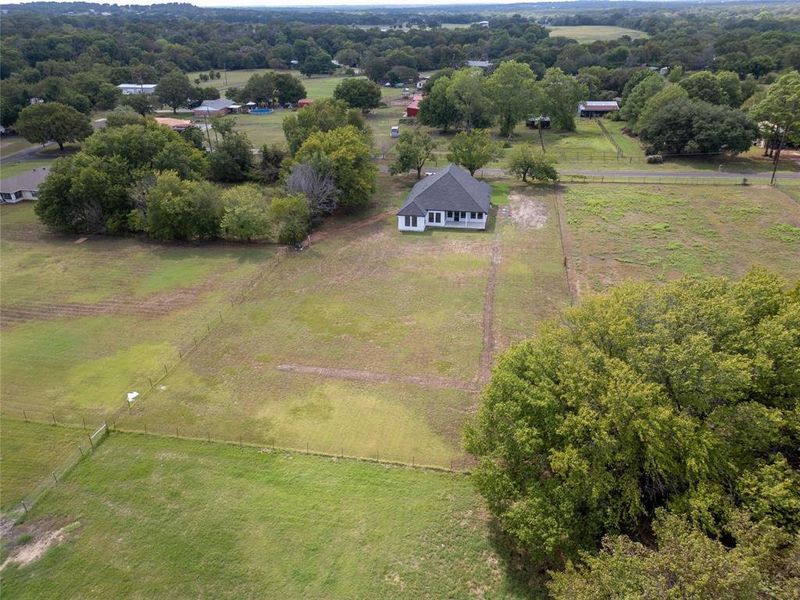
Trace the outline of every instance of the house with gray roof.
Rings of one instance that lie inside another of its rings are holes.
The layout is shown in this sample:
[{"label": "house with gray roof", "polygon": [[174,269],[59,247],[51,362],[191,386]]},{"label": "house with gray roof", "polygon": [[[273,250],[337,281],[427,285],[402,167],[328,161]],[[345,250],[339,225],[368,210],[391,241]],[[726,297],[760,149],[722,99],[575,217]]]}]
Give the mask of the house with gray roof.
[{"label": "house with gray roof", "polygon": [[417,182],[410,192],[398,213],[398,230],[422,232],[428,227],[437,227],[486,230],[490,202],[490,189],[489,185],[474,178],[464,169],[454,164],[449,164],[446,168]]},{"label": "house with gray roof", "polygon": [[46,177],[49,172],[49,167],[38,167],[0,181],[0,203],[15,203],[25,200],[33,200],[37,197],[39,187]]}]

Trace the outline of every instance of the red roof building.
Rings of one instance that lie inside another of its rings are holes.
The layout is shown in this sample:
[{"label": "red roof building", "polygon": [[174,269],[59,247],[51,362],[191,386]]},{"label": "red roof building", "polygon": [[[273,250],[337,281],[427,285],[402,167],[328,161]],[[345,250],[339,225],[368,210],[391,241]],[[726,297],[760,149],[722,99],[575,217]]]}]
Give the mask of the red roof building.
[{"label": "red roof building", "polygon": [[313,100],[312,100],[308,98],[302,98],[304,99],[300,99],[297,103],[298,108],[302,108],[309,105],[313,103]]},{"label": "red roof building", "polygon": [[411,102],[407,105],[406,110],[406,117],[416,117],[419,112],[419,104],[423,98],[422,94],[415,94],[412,98]]}]

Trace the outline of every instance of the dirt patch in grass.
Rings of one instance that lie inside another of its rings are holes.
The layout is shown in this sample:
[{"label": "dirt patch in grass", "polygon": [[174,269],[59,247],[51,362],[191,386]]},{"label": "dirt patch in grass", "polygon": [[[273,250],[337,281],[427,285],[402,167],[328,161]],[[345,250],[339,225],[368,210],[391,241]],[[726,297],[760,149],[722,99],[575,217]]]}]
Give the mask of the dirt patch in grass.
[{"label": "dirt patch in grass", "polygon": [[[69,524],[66,518],[46,518],[11,528],[8,534],[12,548],[9,555],[0,567],[0,571],[10,564],[15,564],[21,567],[31,564],[41,558],[48,549],[61,543],[66,539],[68,532],[77,526],[77,522]],[[8,539],[4,533],[3,539]]]},{"label": "dirt patch in grass", "polygon": [[509,193],[509,199],[511,202],[511,217],[515,224],[524,227],[535,229],[540,229],[545,226],[548,218],[549,208],[546,204],[532,198],[528,195],[516,191]]}]

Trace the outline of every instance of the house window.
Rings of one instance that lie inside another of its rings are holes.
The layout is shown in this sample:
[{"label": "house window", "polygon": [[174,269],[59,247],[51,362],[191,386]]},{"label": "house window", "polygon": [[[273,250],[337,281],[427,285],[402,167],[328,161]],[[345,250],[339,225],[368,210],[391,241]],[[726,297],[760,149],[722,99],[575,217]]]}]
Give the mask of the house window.
[{"label": "house window", "polygon": [[453,217],[453,211],[447,211],[447,217],[448,219],[452,219]]},{"label": "house window", "polygon": [[417,218],[416,216],[412,216],[411,219],[411,223],[412,227],[417,227]]},{"label": "house window", "polygon": [[461,211],[460,216],[462,219],[466,219],[467,217],[467,212],[465,211]]},{"label": "house window", "polygon": [[428,218],[429,222],[434,223],[441,223],[441,214],[442,213],[438,212],[431,211]]},{"label": "house window", "polygon": [[11,193],[2,193],[1,197],[2,197],[3,200],[11,200],[13,197]]},{"label": "house window", "polygon": [[410,227],[411,225],[411,217],[409,216],[405,216],[404,219],[404,223],[405,227]]}]

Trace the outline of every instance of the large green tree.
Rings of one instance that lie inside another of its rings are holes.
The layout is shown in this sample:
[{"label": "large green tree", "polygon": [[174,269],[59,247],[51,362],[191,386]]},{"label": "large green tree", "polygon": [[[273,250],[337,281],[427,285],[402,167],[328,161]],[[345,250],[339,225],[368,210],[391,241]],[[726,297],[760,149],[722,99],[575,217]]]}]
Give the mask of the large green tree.
[{"label": "large green tree", "polygon": [[141,229],[154,239],[163,240],[183,240],[215,238],[218,234],[223,213],[218,190],[214,185],[204,181],[193,181],[181,179],[174,171],[167,171],[156,175],[154,183],[145,191],[145,208],[139,222]]},{"label": "large green tree", "polygon": [[628,126],[634,128],[645,105],[650,98],[654,96],[664,88],[665,83],[662,77],[656,73],[652,73],[649,77],[644,78],[638,85],[633,88],[621,108],[620,115],[624,120],[628,121]]},{"label": "large green tree", "polygon": [[712,73],[708,71],[701,71],[684,78],[678,84],[687,91],[690,99],[696,100],[700,100],[714,104],[720,104],[727,103],[727,98],[718,78]]},{"label": "large green tree", "polygon": [[488,91],[487,80],[480,68],[458,70],[453,74],[451,83],[447,89],[447,93],[451,102],[455,106],[462,118],[464,126],[468,132],[474,128],[489,127],[492,122],[492,105]]},{"label": "large green tree", "polygon": [[646,125],[639,127],[640,137],[648,144],[650,152],[673,154],[705,154],[722,152],[737,153],[747,151],[758,136],[758,128],[750,116],[737,109],[733,109],[724,105],[714,105],[707,102],[682,98],[665,104],[649,115]]},{"label": "large green tree", "polygon": [[186,106],[189,99],[193,94],[194,88],[186,75],[178,70],[173,70],[162,77],[157,84],[155,92],[160,102],[171,107],[175,113],[179,107]]},{"label": "large green tree", "polygon": [[722,535],[736,507],[781,515],[790,504],[784,494],[756,494],[767,506],[756,507],[747,499],[755,478],[764,489],[792,489],[796,480],[780,468],[764,471],[763,465],[789,455],[796,458],[800,442],[797,413],[800,396],[800,287],[787,292],[785,280],[757,269],[736,283],[721,279],[686,279],[663,285],[627,284],[586,300],[537,332],[537,337],[516,346],[500,358],[482,398],[482,406],[466,433],[466,447],[480,461],[473,477],[500,526],[537,560],[557,564],[581,550],[596,550],[603,535],[626,534],[637,538],[646,532],[656,509],[668,507],[713,535]]},{"label": "large green tree", "polygon": [[305,141],[296,154],[295,158],[297,162],[314,162],[321,161],[330,166],[337,187],[340,191],[338,205],[345,212],[356,212],[366,208],[375,190],[376,168],[371,159],[371,147],[361,132],[351,125],[327,131],[316,131]]},{"label": "large green tree", "polygon": [[364,136],[368,143],[371,143],[371,132],[360,111],[356,109],[351,109],[343,101],[330,98],[326,98],[315,102],[284,118],[283,125],[283,130],[291,153],[294,154],[312,134],[319,131],[324,132],[349,125],[353,126]]},{"label": "large green tree", "polygon": [[539,84],[542,93],[544,113],[551,118],[553,126],[564,131],[572,131],[576,129],[575,119],[579,102],[586,99],[589,90],[574,77],[564,74],[559,68],[551,68],[546,71],[545,75]]},{"label": "large green tree", "polygon": [[[753,114],[759,119],[769,122],[772,126],[774,135],[777,139],[777,145],[774,160],[776,169],[779,160],[781,151],[786,141],[792,135],[800,131],[800,74],[796,69],[781,76],[768,90],[765,98],[753,108]],[[773,182],[775,176],[773,170]]]},{"label": "large green tree", "polygon": [[504,137],[510,137],[518,123],[533,113],[541,112],[541,101],[535,81],[535,76],[530,67],[526,64],[515,61],[504,61],[488,79],[488,89],[494,112],[500,127],[500,135]]},{"label": "large green tree", "polygon": [[418,119],[421,124],[439,128],[443,133],[455,127],[463,120],[463,116],[448,91],[452,83],[452,78],[448,76],[442,76],[437,78],[430,92],[420,101]]},{"label": "large green tree", "polygon": [[427,161],[431,158],[437,145],[430,134],[418,128],[402,131],[393,150],[396,155],[396,159],[390,166],[390,174],[397,174],[412,170],[416,171],[417,179],[421,178],[422,169]]},{"label": "large green tree", "polygon": [[499,153],[497,145],[492,141],[490,131],[481,129],[477,129],[467,132],[461,132],[457,134],[451,143],[449,152],[447,157],[449,161],[460,165],[467,169],[471,175],[497,157]]},{"label": "large green tree", "polygon": [[333,97],[346,103],[349,107],[359,109],[365,112],[378,107],[381,102],[381,87],[366,78],[349,78],[341,81],[334,90]]},{"label": "large green tree", "polygon": [[263,189],[253,184],[247,184],[229,188],[224,191],[221,198],[224,212],[221,222],[221,230],[224,237],[248,242],[252,240],[267,237],[271,231],[271,225],[269,211],[269,204],[265,197]]},{"label": "large green tree", "polygon": [[55,141],[62,152],[65,143],[85,140],[93,131],[88,117],[71,107],[55,102],[30,105],[21,111],[15,125],[17,132],[28,141],[36,143],[45,143],[49,141]]}]

